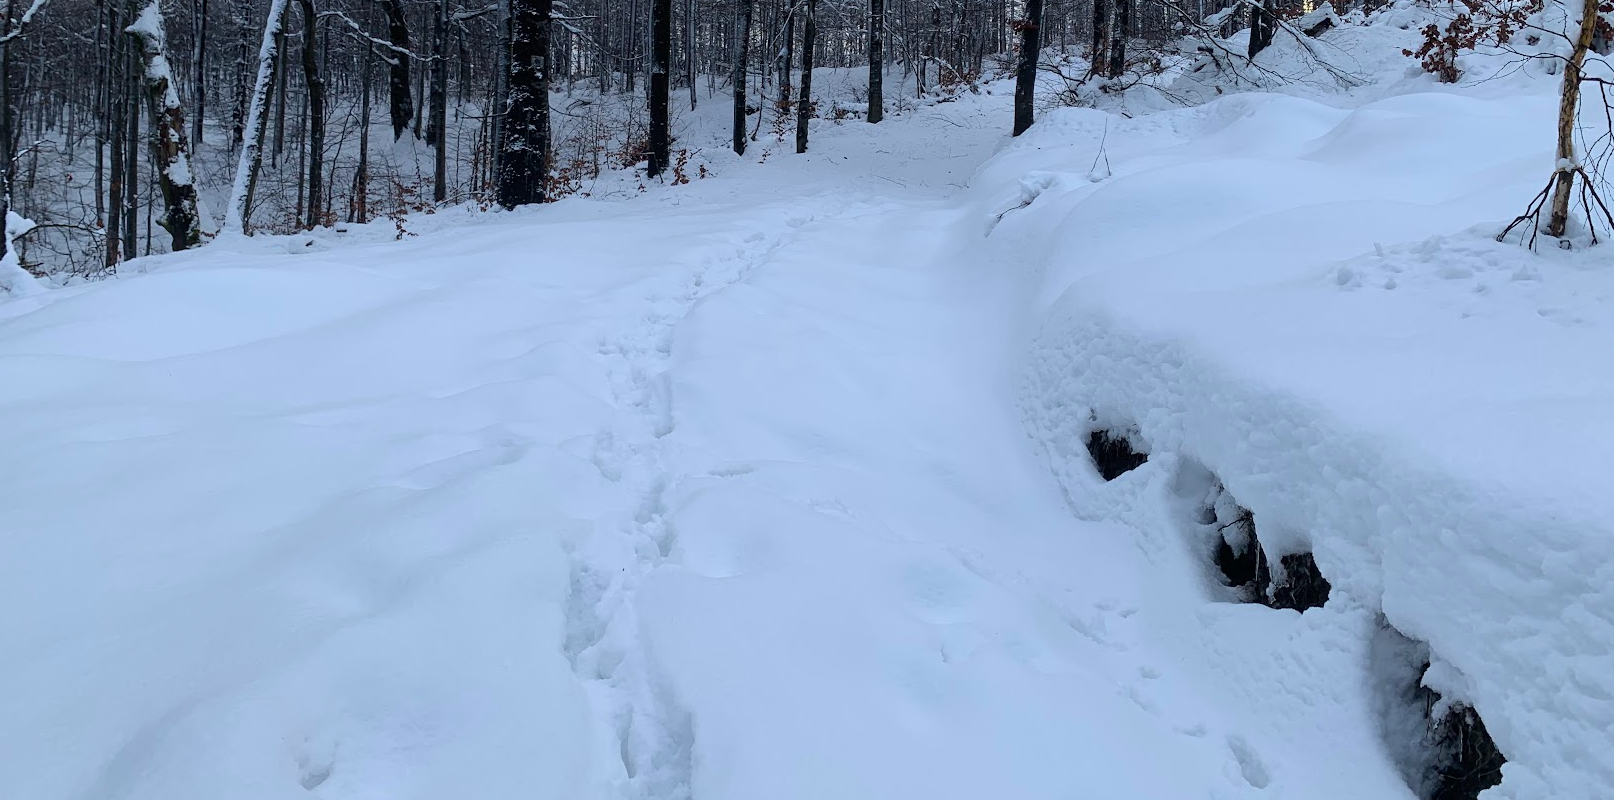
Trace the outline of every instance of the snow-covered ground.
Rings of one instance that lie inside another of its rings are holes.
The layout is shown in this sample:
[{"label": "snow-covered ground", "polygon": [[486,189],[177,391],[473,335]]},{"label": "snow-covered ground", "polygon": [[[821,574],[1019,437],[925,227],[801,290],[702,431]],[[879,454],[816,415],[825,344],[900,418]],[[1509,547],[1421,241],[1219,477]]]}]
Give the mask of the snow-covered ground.
[{"label": "snow-covered ground", "polygon": [[[1614,448],[1613,279],[1601,248],[1533,253],[1488,238],[1538,189],[1550,164],[1553,80],[1525,75],[1460,90],[1406,77],[1399,55],[1370,65],[1382,80],[1348,93],[1233,94],[1200,106],[1133,116],[1077,108],[1045,112],[1027,137],[1008,141],[1006,87],[911,111],[880,126],[820,124],[811,153],[716,159],[715,176],[621,200],[577,199],[513,213],[436,214],[399,242],[390,223],[341,233],[234,241],[147,262],[143,274],[0,301],[0,686],[0,798],[56,799],[683,798],[1416,798],[1418,766],[1406,651],[1428,644],[1431,688],[1478,711],[1509,763],[1492,798],[1600,797],[1614,789],[1614,511],[1600,455]],[[1326,606],[1301,613],[1239,602],[1217,579],[1201,507],[1217,482],[1249,510],[1272,557],[1309,551],[1334,588]],[[1083,445],[1095,427],[1131,431],[1150,461],[1110,483],[1099,479]],[[1414,34],[1387,26],[1343,30],[1330,41],[1361,53]]]}]

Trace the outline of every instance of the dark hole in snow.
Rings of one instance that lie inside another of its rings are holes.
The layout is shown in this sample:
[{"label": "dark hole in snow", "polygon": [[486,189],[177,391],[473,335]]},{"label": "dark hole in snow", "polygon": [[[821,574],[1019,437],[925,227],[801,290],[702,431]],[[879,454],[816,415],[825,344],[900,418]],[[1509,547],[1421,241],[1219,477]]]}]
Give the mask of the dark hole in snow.
[{"label": "dark hole in snow", "polygon": [[1331,585],[1321,574],[1311,553],[1299,553],[1282,556],[1280,562],[1284,575],[1273,586],[1266,602],[1269,606],[1300,611],[1323,606],[1329,597]]},{"label": "dark hole in snow", "polygon": [[1098,472],[1105,481],[1111,481],[1123,474],[1136,468],[1147,461],[1147,453],[1140,453],[1134,447],[1129,437],[1123,434],[1116,434],[1106,430],[1094,430],[1088,437],[1087,448]]},{"label": "dark hole in snow", "polygon": [[1444,715],[1437,719],[1433,716],[1442,706],[1440,694],[1426,687],[1419,687],[1425,696],[1425,712],[1429,720],[1429,736],[1433,758],[1429,768],[1430,800],[1475,800],[1481,792],[1500,783],[1505,759],[1486,729],[1483,721],[1474,709],[1461,703],[1446,704]]},{"label": "dark hole in snow", "polygon": [[1208,518],[1207,524],[1216,524],[1219,533],[1214,558],[1228,585],[1243,589],[1245,602],[1257,602],[1273,608],[1301,611],[1324,606],[1332,588],[1318,567],[1311,553],[1295,553],[1281,556],[1276,577],[1258,537],[1252,512],[1232,502],[1219,487],[1201,519]]},{"label": "dark hole in snow", "polygon": [[1475,709],[1461,702],[1444,702],[1440,693],[1424,685],[1424,677],[1429,670],[1431,654],[1427,645],[1404,636],[1381,617],[1379,631],[1373,635],[1369,648],[1370,668],[1377,684],[1383,687],[1379,712],[1386,745],[1420,800],[1475,800],[1484,791],[1500,783],[1505,760]]}]

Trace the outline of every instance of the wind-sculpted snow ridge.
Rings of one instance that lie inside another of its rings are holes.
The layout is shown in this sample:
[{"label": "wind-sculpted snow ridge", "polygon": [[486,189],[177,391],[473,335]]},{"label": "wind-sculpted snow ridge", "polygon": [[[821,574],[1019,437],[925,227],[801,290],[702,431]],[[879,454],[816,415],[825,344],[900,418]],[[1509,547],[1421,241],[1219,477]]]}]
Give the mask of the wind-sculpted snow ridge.
[{"label": "wind-sculpted snow ridge", "polygon": [[[1214,545],[1189,508],[1217,481],[1254,514],[1267,559],[1308,552],[1332,590],[1312,624],[1332,630],[1345,657],[1336,676],[1367,699],[1354,705],[1383,728],[1385,699],[1407,693],[1369,662],[1367,643],[1382,623],[1428,648],[1429,670],[1410,673],[1440,699],[1430,713],[1477,714],[1507,762],[1485,800],[1546,800],[1614,795],[1614,495],[1602,455],[1614,449],[1614,370],[1614,281],[1605,250],[1580,233],[1572,251],[1533,252],[1490,239],[1533,192],[1552,159],[1541,121],[1551,119],[1555,78],[1518,76],[1504,86],[1454,92],[1418,78],[1353,108],[1275,95],[1233,96],[1199,107],[1125,120],[1088,111],[1055,112],[982,170],[974,191],[990,254],[1022,271],[1042,310],[1023,393],[1026,418],[1079,517],[1110,518],[1126,484],[1155,482],[1186,504],[1178,527],[1189,551],[1210,562]],[[1138,474],[1102,484],[1083,445],[1096,421],[1128,423],[1151,455]],[[1408,791],[1428,793],[1405,739],[1386,734],[1384,743],[1407,772]],[[1279,764],[1271,783],[1311,797]],[[1102,140],[1113,174],[1089,174]],[[1201,584],[1211,600],[1230,597],[1213,573]],[[1275,694],[1300,678],[1279,674]]]}]

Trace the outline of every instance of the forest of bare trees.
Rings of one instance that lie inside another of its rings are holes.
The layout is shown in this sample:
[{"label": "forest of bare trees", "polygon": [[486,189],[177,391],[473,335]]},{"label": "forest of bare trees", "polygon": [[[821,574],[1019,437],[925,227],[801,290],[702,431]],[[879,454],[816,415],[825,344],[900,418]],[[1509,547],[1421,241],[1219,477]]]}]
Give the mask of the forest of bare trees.
[{"label": "forest of bare trees", "polygon": [[[869,68],[863,119],[878,123],[894,99],[893,86],[914,97],[972,85],[984,75],[1010,75],[1020,48],[1033,34],[1048,50],[1074,49],[1093,56],[1094,70],[1112,77],[1127,68],[1126,41],[1165,41],[1223,2],[1205,0],[1187,8],[1175,0],[491,0],[163,0],[142,6],[130,0],[6,0],[0,35],[0,162],[11,207],[37,224],[18,245],[27,269],[104,275],[129,258],[193,245],[224,229],[281,232],[369,220],[463,202],[512,206],[564,196],[600,170],[646,163],[649,177],[668,170],[676,145],[668,118],[705,103],[734,103],[734,150],[772,131],[805,152],[809,117],[821,113],[811,96],[811,67]],[[1029,99],[1014,127],[1030,123]]]}]

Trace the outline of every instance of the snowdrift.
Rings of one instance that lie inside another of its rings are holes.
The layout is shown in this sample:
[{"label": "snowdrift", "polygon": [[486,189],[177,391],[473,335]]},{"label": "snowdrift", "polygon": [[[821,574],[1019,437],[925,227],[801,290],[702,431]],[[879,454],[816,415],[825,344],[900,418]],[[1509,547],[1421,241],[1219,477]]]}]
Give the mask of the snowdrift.
[{"label": "snowdrift", "polygon": [[[1614,376],[1608,354],[1614,351],[1614,276],[1603,248],[1535,253],[1491,240],[1550,170],[1556,81],[1521,77],[1477,90],[1454,90],[1413,78],[1373,97],[1232,95],[1198,107],[1127,119],[1078,108],[1054,111],[982,169],[972,189],[988,265],[1022,275],[1037,324],[1022,397],[1028,425],[1082,518],[1113,516],[1119,484],[1143,482],[1185,504],[1177,526],[1209,570],[1208,529],[1187,518],[1217,484],[1253,513],[1268,560],[1309,552],[1335,592],[1312,631],[1335,638],[1329,688],[1317,687],[1305,661],[1262,674],[1267,688],[1250,687],[1254,703],[1295,691],[1364,692],[1370,708],[1392,701],[1399,690],[1375,655],[1381,627],[1427,645],[1432,666],[1422,679],[1440,698],[1475,708],[1507,759],[1501,784],[1485,797],[1537,799],[1604,796],[1614,789],[1614,521],[1614,487],[1601,463],[1614,447]],[[1095,429],[1126,433],[1151,455],[1148,466],[1109,485],[1099,480],[1084,444]],[[1401,762],[1417,761],[1404,736],[1385,730],[1384,745]],[[1396,727],[1388,711],[1363,724]]]}]

